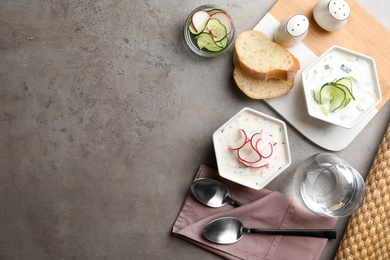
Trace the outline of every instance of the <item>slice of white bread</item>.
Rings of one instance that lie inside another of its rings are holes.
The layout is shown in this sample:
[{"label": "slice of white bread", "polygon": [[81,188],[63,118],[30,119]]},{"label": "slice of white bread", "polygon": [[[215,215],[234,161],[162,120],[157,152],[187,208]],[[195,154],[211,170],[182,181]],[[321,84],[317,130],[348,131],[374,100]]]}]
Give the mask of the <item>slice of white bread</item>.
[{"label": "slice of white bread", "polygon": [[266,35],[259,31],[255,30],[249,30],[240,33],[235,40],[235,59],[245,73],[251,76],[262,80],[273,79],[289,80],[293,78],[301,67],[298,59],[286,49],[278,44],[270,40]]},{"label": "slice of white bread", "polygon": [[291,90],[294,85],[294,78],[286,80],[275,79],[261,80],[250,76],[243,71],[241,67],[237,64],[233,72],[233,76],[236,83],[238,87],[244,94],[253,99],[265,99],[278,97],[283,95],[287,93]]}]

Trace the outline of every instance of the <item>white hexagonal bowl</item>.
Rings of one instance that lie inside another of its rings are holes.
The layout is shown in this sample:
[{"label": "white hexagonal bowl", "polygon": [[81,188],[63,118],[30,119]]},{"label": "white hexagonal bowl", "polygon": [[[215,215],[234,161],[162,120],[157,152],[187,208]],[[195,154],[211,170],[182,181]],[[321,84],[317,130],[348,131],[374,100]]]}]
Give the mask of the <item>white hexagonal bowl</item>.
[{"label": "white hexagonal bowl", "polygon": [[[324,53],[312,64],[302,72],[302,79],[307,108],[309,115],[323,121],[346,128],[351,128],[363,118],[367,113],[378,105],[382,98],[375,62],[373,58],[339,46],[333,46]],[[351,77],[353,81],[352,89],[355,100],[351,100],[347,106],[338,109],[333,112],[330,111],[330,104],[320,104],[314,100],[314,93],[318,93],[321,87],[328,82],[332,82],[343,77]]]},{"label": "white hexagonal bowl", "polygon": [[[264,187],[292,164],[286,125],[283,121],[249,108],[244,108],[235,115],[213,133],[213,141],[216,157],[218,169],[220,176],[224,178],[247,187],[258,190]],[[273,143],[273,154],[267,159],[268,167],[256,168],[247,167],[239,162],[236,151],[228,148],[232,141],[232,135],[235,135],[239,129],[244,129],[249,136],[257,132],[261,132],[263,138]]]}]

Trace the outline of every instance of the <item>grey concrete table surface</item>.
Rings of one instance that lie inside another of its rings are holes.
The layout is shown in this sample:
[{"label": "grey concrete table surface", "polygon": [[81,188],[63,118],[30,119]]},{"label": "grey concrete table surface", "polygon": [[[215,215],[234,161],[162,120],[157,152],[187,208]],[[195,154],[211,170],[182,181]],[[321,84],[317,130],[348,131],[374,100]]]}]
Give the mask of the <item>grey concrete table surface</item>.
[{"label": "grey concrete table surface", "polygon": [[[247,106],[279,118],[275,112],[262,101],[250,100],[236,88],[232,79],[232,52],[214,59],[194,58],[184,48],[182,42],[183,23],[190,11],[201,4],[210,3],[202,1],[131,1],[1,0],[0,6],[0,259],[219,259],[215,255],[172,236],[170,232],[195,173],[202,162],[215,167],[215,159],[211,137],[213,132],[240,109]],[[349,146],[337,153],[353,164],[363,175],[368,172],[389,120],[390,104],[387,104]],[[227,1],[215,0],[214,3],[228,9],[234,17],[238,32],[253,28],[275,1]],[[324,150],[308,141],[289,124],[288,129],[293,163],[287,170],[266,187],[284,192],[298,164],[310,155]],[[372,12],[377,12],[379,19],[389,27],[389,19],[386,15],[387,0],[359,0]],[[328,243],[323,253],[322,259],[332,259],[342,233],[337,239]],[[342,232],[347,219],[341,219],[336,226]]]}]

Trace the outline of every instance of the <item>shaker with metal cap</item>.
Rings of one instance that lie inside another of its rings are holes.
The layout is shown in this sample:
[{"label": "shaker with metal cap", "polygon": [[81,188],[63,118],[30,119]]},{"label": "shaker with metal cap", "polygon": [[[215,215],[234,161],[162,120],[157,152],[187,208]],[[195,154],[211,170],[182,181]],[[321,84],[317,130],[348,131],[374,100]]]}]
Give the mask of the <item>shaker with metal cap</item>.
[{"label": "shaker with metal cap", "polygon": [[350,6],[346,1],[342,0],[319,0],[313,10],[313,15],[315,20],[319,26],[325,30],[332,32],[339,30],[344,27],[351,12]]},{"label": "shaker with metal cap", "polygon": [[275,41],[284,47],[288,48],[294,46],[303,40],[306,36],[308,32],[309,25],[309,21],[306,16],[301,14],[297,14],[288,18],[281,22],[275,34]]}]

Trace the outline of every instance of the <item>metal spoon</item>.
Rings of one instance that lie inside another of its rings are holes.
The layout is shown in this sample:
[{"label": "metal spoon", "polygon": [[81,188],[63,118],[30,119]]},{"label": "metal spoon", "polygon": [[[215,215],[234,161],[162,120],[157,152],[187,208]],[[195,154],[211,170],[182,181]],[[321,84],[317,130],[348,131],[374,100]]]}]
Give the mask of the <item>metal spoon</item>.
[{"label": "metal spoon", "polygon": [[190,189],[195,198],[199,201],[205,205],[212,207],[220,207],[226,204],[231,204],[236,207],[244,205],[240,202],[235,200],[230,197],[230,193],[228,187],[223,183],[214,179],[206,178],[201,178],[192,182]]},{"label": "metal spoon", "polygon": [[222,244],[231,244],[236,242],[240,240],[244,233],[269,234],[281,235],[298,236],[316,237],[332,239],[336,239],[336,230],[322,229],[311,229],[307,230],[301,229],[253,229],[247,228],[241,223],[239,219],[232,217],[224,217],[215,220],[208,224],[203,230],[203,234],[206,238],[212,242]]}]

